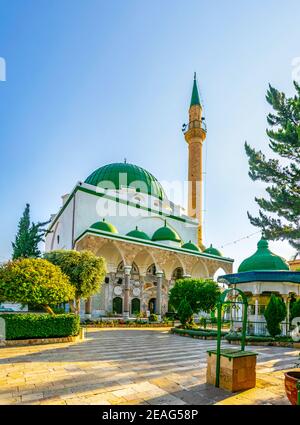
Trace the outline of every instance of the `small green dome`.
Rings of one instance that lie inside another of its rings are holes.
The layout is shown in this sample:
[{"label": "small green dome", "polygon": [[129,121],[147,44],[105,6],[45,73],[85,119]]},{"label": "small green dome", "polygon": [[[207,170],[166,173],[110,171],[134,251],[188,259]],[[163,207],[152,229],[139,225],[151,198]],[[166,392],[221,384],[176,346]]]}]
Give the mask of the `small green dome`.
[{"label": "small green dome", "polygon": [[162,200],[167,198],[161,185],[153,175],[141,167],[132,164],[124,163],[112,163],[99,168],[92,173],[85,181],[85,183],[103,188],[112,188],[118,190],[125,186],[126,187],[135,188],[139,192],[151,195]]},{"label": "small green dome", "polygon": [[274,270],[289,270],[289,267],[285,260],[279,256],[271,252],[268,247],[268,241],[262,238],[257,245],[257,251],[251,256],[245,259],[240,265],[237,272],[257,271]]},{"label": "small green dome", "polygon": [[152,241],[166,241],[181,242],[181,240],[178,234],[173,230],[169,227],[168,228],[167,224],[165,220],[165,225],[162,227],[156,230],[152,237]]},{"label": "small green dome", "polygon": [[191,239],[190,241],[183,244],[182,247],[182,248],[186,249],[200,252],[200,250],[198,246],[193,243],[192,243]]},{"label": "small green dome", "polygon": [[138,229],[138,226],[136,226],[136,229],[131,231],[128,234],[127,232],[127,236],[133,237],[135,238],[147,240],[151,240],[149,236],[144,232]]},{"label": "small green dome", "polygon": [[100,221],[93,224],[93,225],[89,227],[96,230],[104,231],[112,233],[118,233],[118,231],[116,227],[113,224],[106,222],[104,218],[103,217],[103,221]]},{"label": "small green dome", "polygon": [[221,252],[217,249],[212,246],[212,245],[211,243],[210,247],[206,248],[203,252],[209,254],[221,257],[223,256]]}]

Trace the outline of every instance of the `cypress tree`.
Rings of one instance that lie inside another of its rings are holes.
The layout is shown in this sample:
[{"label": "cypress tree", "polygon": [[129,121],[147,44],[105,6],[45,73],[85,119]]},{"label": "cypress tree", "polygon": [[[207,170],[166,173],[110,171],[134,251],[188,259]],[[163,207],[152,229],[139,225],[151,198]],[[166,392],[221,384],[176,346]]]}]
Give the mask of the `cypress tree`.
[{"label": "cypress tree", "polygon": [[249,176],[254,181],[258,180],[267,184],[266,190],[269,199],[261,198],[254,198],[260,208],[258,217],[254,217],[248,213],[251,224],[261,228],[266,239],[277,240],[286,240],[300,253],[300,85],[294,82],[296,92],[295,96],[289,98],[283,93],[269,85],[266,97],[267,102],[272,106],[274,113],[268,113],[267,120],[270,127],[266,132],[269,139],[268,145],[274,154],[274,158],[269,159],[260,151],[256,151],[246,141],[245,148],[249,163]]},{"label": "cypress tree", "polygon": [[50,221],[45,222],[31,223],[30,220],[30,205],[26,203],[26,206],[18,225],[18,229],[17,234],[15,238],[15,242],[12,243],[13,251],[12,258],[15,259],[19,258],[40,257],[41,253],[38,246],[40,242],[44,240],[44,237],[46,233],[44,226],[48,224]]},{"label": "cypress tree", "polygon": [[287,312],[286,307],[283,300],[279,297],[274,294],[272,294],[269,302],[264,313],[265,318],[267,323],[267,328],[271,336],[274,337],[280,334],[281,332],[280,324],[286,317]]}]

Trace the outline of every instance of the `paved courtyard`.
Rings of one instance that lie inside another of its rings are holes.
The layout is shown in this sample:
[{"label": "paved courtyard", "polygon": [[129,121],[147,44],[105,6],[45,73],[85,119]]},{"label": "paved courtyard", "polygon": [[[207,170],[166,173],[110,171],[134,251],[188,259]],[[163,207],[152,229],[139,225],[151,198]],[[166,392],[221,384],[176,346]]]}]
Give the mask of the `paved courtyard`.
[{"label": "paved courtyard", "polygon": [[234,395],[205,384],[206,364],[206,350],[215,347],[217,341],[204,341],[172,335],[165,329],[138,329],[110,330],[90,329],[84,342],[73,344],[69,343],[27,347],[0,348],[0,404],[163,404],[288,404],[284,391],[283,370],[293,367],[299,354],[299,350],[273,347],[246,347],[258,352],[257,388]]}]

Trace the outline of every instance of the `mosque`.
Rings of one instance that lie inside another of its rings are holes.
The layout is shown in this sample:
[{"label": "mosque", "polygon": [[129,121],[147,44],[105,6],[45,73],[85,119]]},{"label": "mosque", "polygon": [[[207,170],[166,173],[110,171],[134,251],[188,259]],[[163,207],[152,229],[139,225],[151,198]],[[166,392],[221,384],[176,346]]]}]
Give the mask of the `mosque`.
[{"label": "mosque", "polygon": [[232,273],[232,259],[224,257],[213,245],[205,249],[203,244],[202,225],[202,149],[206,136],[206,129],[195,75],[189,111],[189,123],[183,127],[184,135],[188,148],[188,211],[168,199],[162,186],[152,174],[139,166],[127,163],[114,163],[102,166],[91,173],[84,182],[78,182],[70,193],[62,197],[62,205],[58,213],[52,216],[46,239],[46,251],[61,249],[89,250],[106,259],[107,267],[107,275],[99,293],[82,303],[82,314],[94,317],[116,314],[127,318],[142,312],[146,314],[155,313],[160,317],[168,311],[168,292],[178,277],[212,278],[220,268],[226,274]]}]

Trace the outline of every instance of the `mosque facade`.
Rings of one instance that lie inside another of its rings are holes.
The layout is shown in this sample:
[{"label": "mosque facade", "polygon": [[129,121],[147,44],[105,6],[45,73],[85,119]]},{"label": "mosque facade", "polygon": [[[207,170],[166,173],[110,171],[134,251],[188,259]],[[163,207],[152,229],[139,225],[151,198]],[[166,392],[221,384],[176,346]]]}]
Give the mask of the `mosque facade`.
[{"label": "mosque facade", "polygon": [[82,314],[94,317],[115,314],[127,318],[140,313],[155,313],[160,317],[168,311],[168,293],[178,277],[212,278],[220,268],[226,274],[232,273],[232,259],[224,257],[215,247],[205,248],[203,243],[202,222],[202,147],[206,137],[206,130],[204,125],[196,78],[194,78],[189,114],[189,122],[184,129],[184,136],[188,146],[188,206],[187,210],[169,200],[161,184],[151,173],[139,166],[127,163],[114,163],[102,166],[90,174],[84,182],[78,182],[70,193],[62,197],[62,207],[52,217],[46,240],[46,251],[62,249],[89,250],[106,259],[107,275],[99,293],[82,303]]}]

